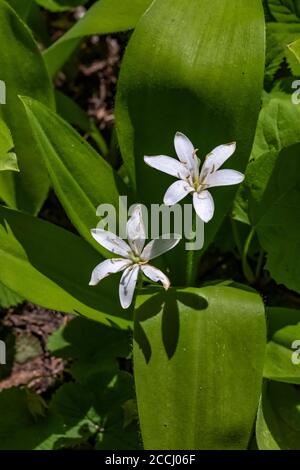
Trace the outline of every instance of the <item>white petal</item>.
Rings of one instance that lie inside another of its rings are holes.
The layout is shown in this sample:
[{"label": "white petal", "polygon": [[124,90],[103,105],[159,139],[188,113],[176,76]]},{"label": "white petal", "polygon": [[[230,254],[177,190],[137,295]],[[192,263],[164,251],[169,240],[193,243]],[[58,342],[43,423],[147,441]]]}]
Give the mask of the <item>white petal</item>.
[{"label": "white petal", "polygon": [[196,212],[200,219],[204,221],[205,222],[209,222],[213,216],[214,212],[214,202],[211,194],[207,191],[206,190],[199,193],[194,192],[193,197],[193,204]]},{"label": "white petal", "polygon": [[146,155],[144,158],[145,163],[151,167],[168,174],[176,177],[179,179],[183,179],[187,178],[190,174],[188,168],[174,158],[167,156],[162,155],[156,156],[151,157]]},{"label": "white petal", "polygon": [[119,286],[119,295],[122,308],[126,309],[131,305],[139,273],[139,265],[135,264],[127,268],[124,272],[121,278]]},{"label": "white petal", "polygon": [[96,228],[91,230],[91,233],[94,239],[102,246],[111,252],[122,256],[126,258],[131,255],[131,249],[129,245],[123,240],[113,233],[105,230]]},{"label": "white petal", "polygon": [[146,235],[145,237],[145,228],[142,216],[142,209],[141,205],[137,205],[134,209],[131,216],[128,221],[126,227],[128,240],[131,247],[135,254],[139,255],[144,247]]},{"label": "white petal", "polygon": [[244,175],[241,173],[235,170],[229,170],[225,169],[223,170],[219,170],[207,176],[205,183],[210,187],[222,186],[233,185],[241,183],[244,179]]},{"label": "white petal", "polygon": [[170,281],[166,275],[163,272],[156,268],[152,266],[148,265],[144,265],[140,267],[147,278],[151,279],[154,282],[161,282],[163,286],[166,290],[170,287]]},{"label": "white petal", "polygon": [[127,259],[120,259],[114,258],[112,259],[108,259],[102,262],[93,270],[89,284],[89,285],[94,286],[103,279],[111,274],[119,272],[123,270],[133,262]]},{"label": "white petal", "polygon": [[171,206],[182,200],[186,195],[195,190],[190,184],[185,181],[181,180],[178,180],[171,185],[166,192],[164,196],[164,204],[168,206]]},{"label": "white petal", "polygon": [[206,157],[202,167],[200,177],[201,179],[205,178],[208,174],[212,173],[219,169],[224,163],[226,160],[232,156],[236,149],[236,143],[234,142],[232,143],[218,146],[210,153]]},{"label": "white petal", "polygon": [[149,242],[144,249],[141,255],[141,258],[146,261],[148,261],[155,258],[172,249],[178,244],[181,239],[180,235],[170,234],[168,235],[164,235],[164,238],[158,238]]},{"label": "white petal", "polygon": [[188,169],[193,173],[198,172],[198,160],[195,149],[191,141],[183,133],[177,132],[174,139],[174,144],[176,152],[180,161],[187,166]]}]

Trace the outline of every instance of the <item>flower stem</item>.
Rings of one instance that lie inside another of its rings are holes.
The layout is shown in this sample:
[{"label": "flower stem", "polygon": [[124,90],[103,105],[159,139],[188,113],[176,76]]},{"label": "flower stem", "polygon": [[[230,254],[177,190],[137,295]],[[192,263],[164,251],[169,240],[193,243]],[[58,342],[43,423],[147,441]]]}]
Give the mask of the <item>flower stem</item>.
[{"label": "flower stem", "polygon": [[[189,250],[187,254],[187,263],[186,280],[186,284],[187,286],[191,286],[195,283],[196,277],[196,256],[195,257],[196,251],[194,250]],[[191,235],[195,232],[196,228],[197,221],[196,218],[197,216],[195,212],[193,212],[192,225],[192,231]]]},{"label": "flower stem", "polygon": [[242,258],[242,266],[244,275],[247,280],[252,285],[255,281],[255,277],[253,272],[249,264],[248,259],[248,254],[251,243],[253,238],[255,234],[255,232],[254,228],[252,228],[247,238],[243,249]]}]

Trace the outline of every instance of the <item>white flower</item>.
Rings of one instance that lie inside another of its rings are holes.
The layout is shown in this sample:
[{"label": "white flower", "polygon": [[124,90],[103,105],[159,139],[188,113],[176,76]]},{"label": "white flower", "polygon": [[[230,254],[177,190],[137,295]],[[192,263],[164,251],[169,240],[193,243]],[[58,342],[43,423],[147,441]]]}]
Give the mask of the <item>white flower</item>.
[{"label": "white flower", "polygon": [[175,150],[180,161],[165,155],[153,156],[144,156],[145,163],[154,168],[170,175],[174,176],[179,179],[169,187],[164,196],[164,205],[171,206],[182,200],[187,194],[192,193],[194,208],[197,214],[204,222],[208,222],[212,219],[214,212],[214,201],[208,189],[212,187],[232,185],[241,183],[244,179],[244,175],[238,171],[226,169],[218,170],[224,163],[235,151],[236,147],[236,143],[232,143],[218,146],[212,152],[207,155],[200,171],[200,162],[196,154],[197,151],[191,142],[184,134],[177,132],[174,140]]},{"label": "white flower", "polygon": [[150,260],[159,256],[176,246],[180,240],[179,236],[175,238],[170,235],[166,238],[160,238],[150,241],[145,247],[145,229],[142,217],[142,210],[140,205],[135,207],[133,212],[127,223],[127,236],[129,244],[113,233],[100,229],[93,229],[91,232],[94,239],[101,245],[108,250],[121,256],[121,258],[116,258],[108,259],[102,262],[93,270],[89,285],[93,286],[106,277],[111,274],[123,271],[119,286],[119,294],[121,305],[125,309],[131,305],[139,273],[142,271],[146,277],[155,282],[161,282],[166,291],[170,286],[170,282],[167,276],[158,269],[148,264]]}]

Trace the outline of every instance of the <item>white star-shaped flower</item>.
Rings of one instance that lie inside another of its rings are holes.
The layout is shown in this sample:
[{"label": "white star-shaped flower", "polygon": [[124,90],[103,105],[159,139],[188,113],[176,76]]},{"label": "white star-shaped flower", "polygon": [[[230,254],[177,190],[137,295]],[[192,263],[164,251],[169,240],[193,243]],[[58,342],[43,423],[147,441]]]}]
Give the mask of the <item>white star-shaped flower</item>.
[{"label": "white star-shaped flower", "polygon": [[214,200],[208,189],[213,187],[240,184],[244,179],[244,175],[238,171],[227,169],[218,170],[224,163],[235,151],[236,147],[236,143],[232,143],[218,146],[210,153],[206,157],[200,170],[200,161],[196,154],[197,151],[191,142],[184,134],[177,132],[174,141],[175,148],[179,161],[171,157],[163,155],[155,156],[144,156],[145,163],[154,168],[170,175],[177,177],[178,181],[174,182],[167,190],[164,197],[164,205],[171,206],[182,200],[187,194],[192,193],[194,208],[197,214],[204,222],[208,222],[212,219],[214,212]]},{"label": "white star-shaped flower", "polygon": [[123,271],[119,286],[119,294],[121,305],[125,309],[131,305],[137,281],[140,271],[142,271],[146,277],[155,282],[161,282],[166,291],[170,286],[170,282],[167,276],[160,270],[148,264],[148,262],[175,247],[181,238],[169,235],[150,241],[145,247],[145,229],[142,214],[141,206],[137,205],[134,209],[132,215],[129,219],[126,228],[127,232],[128,244],[123,240],[113,233],[102,229],[93,229],[91,233],[94,239],[102,246],[111,252],[121,256],[121,258],[116,258],[108,259],[102,262],[93,270],[89,285],[93,286],[111,274]]}]

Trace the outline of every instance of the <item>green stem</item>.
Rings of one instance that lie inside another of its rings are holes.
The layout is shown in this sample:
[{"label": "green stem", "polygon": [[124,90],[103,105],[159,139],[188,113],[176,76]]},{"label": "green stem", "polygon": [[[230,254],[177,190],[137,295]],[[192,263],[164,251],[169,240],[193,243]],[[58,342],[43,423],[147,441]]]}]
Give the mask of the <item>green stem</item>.
[{"label": "green stem", "polygon": [[231,223],[232,231],[235,243],[237,247],[239,254],[242,259],[243,256],[243,248],[241,240],[238,232],[237,225],[236,221],[235,220],[231,218]]},{"label": "green stem", "polygon": [[255,232],[254,228],[252,228],[247,238],[243,249],[242,258],[242,262],[243,272],[245,277],[250,284],[253,284],[255,281],[255,277],[251,268],[248,262],[248,254],[251,243],[254,236]]},{"label": "green stem", "polygon": [[[187,254],[187,263],[186,280],[186,284],[187,286],[191,286],[195,283],[196,273],[196,262],[195,257],[196,251],[192,250],[189,250]],[[193,210],[192,229],[192,234],[195,232],[197,223],[196,219],[197,215]]]},{"label": "green stem", "polygon": [[255,275],[256,281],[259,278],[262,267],[263,262],[264,258],[264,257],[265,252],[264,251],[261,247],[259,254],[258,260],[256,268]]}]

